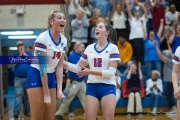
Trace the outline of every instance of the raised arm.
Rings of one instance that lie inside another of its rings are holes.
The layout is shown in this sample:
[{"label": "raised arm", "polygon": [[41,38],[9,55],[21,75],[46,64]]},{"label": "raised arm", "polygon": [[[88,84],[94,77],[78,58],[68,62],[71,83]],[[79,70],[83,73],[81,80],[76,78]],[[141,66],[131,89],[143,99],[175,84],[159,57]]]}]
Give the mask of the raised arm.
[{"label": "raised arm", "polygon": [[160,21],[160,24],[157,35],[160,39],[162,34],[164,24],[164,20],[162,18]]},{"label": "raised arm", "polygon": [[139,78],[141,81],[143,79],[143,75],[141,69],[141,62],[138,62],[138,66]]},{"label": "raised arm", "polygon": [[143,8],[144,13],[144,17],[147,18],[148,13],[147,10],[144,5],[140,2],[136,3]]},{"label": "raised arm", "polygon": [[165,63],[167,63],[167,61],[166,57],[162,54],[157,45],[157,43],[158,42],[154,41],[154,45],[159,57],[160,57],[161,60]]},{"label": "raised arm", "polygon": [[126,4],[128,8],[128,17],[130,21],[132,18],[132,13],[131,9],[132,11],[132,6],[128,4]]}]

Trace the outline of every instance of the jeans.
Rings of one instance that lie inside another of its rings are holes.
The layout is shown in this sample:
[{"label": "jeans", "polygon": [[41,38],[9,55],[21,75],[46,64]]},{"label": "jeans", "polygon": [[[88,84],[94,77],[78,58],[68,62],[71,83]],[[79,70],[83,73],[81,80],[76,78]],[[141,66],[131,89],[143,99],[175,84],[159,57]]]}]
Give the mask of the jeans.
[{"label": "jeans", "polygon": [[151,101],[153,108],[158,108],[159,104],[160,96],[159,94],[154,94],[156,93],[152,92],[147,96],[150,96],[151,97]]},{"label": "jeans", "polygon": [[28,97],[27,92],[25,86],[25,85],[27,78],[23,78],[15,77],[14,85],[15,89],[15,99],[14,108],[14,112],[13,110],[14,114],[15,114],[19,115],[20,113],[22,103],[24,104],[24,108],[23,110],[24,114],[29,114],[30,108]]},{"label": "jeans", "polygon": [[166,88],[166,92],[167,100],[169,101],[170,105],[170,107],[176,106],[176,102],[177,102],[175,98],[174,97],[174,91],[172,82],[166,82],[167,86]]},{"label": "jeans", "polygon": [[161,74],[161,61],[147,61],[145,62],[146,64],[148,75],[149,79],[150,78],[152,73],[152,70],[158,70]]}]

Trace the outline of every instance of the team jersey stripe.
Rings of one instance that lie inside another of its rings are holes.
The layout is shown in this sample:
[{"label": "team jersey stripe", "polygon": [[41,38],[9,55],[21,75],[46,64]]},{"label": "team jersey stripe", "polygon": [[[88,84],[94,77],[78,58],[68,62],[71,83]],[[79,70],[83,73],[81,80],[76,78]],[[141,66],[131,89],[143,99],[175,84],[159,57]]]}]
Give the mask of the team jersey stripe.
[{"label": "team jersey stripe", "polygon": [[83,54],[82,57],[85,59],[87,59],[87,55]]},{"label": "team jersey stripe", "polygon": [[110,54],[110,58],[120,58],[120,54],[112,53],[114,54]]},{"label": "team jersey stripe", "polygon": [[178,57],[174,55],[173,58],[174,60],[179,62],[179,58]]},{"label": "team jersey stripe", "polygon": [[64,46],[63,51],[66,51],[66,47],[65,48]]},{"label": "team jersey stripe", "polygon": [[37,47],[41,48],[46,49],[46,46],[44,44],[37,42],[35,43],[35,47]]}]

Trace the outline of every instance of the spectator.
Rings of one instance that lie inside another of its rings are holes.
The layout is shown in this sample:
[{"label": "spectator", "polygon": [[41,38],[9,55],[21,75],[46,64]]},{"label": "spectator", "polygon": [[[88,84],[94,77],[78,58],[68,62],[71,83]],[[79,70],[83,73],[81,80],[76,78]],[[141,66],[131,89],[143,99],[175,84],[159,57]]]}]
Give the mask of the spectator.
[{"label": "spectator", "polygon": [[[83,77],[79,77],[77,74],[70,71],[68,71],[68,77],[66,85],[66,89],[69,91],[65,99],[66,99],[61,105],[56,113],[56,118],[59,120],[63,120],[63,116],[67,110],[70,104],[75,97],[77,95],[84,109],[85,107],[85,95],[86,85],[84,81],[85,80],[85,76]],[[85,47],[86,46],[82,43],[76,43],[75,46],[75,50],[72,52],[70,54],[68,58],[68,62],[70,62],[74,64],[76,64],[79,60],[84,51]]]},{"label": "spectator", "polygon": [[179,17],[179,13],[180,12],[176,11],[176,7],[173,3],[172,5],[171,3],[169,11],[165,14],[166,20],[166,24],[168,25],[172,25],[175,20]]},{"label": "spectator", "polygon": [[[30,117],[30,107],[27,93],[25,85],[27,78],[27,74],[30,67],[30,64],[14,64],[14,71],[15,77],[14,82],[15,92],[16,90],[15,95],[15,100],[13,114],[14,112],[14,118],[18,118],[18,117],[20,113],[22,102],[24,106],[24,107],[23,111],[25,116]],[[18,53],[16,53],[12,56],[32,56],[32,53],[24,50],[24,45],[22,41],[18,41],[17,44]]]},{"label": "spectator", "polygon": [[160,77],[160,72],[156,70],[153,70],[151,76],[151,78],[146,81],[146,86],[147,84],[146,89],[146,95],[151,97],[151,101],[153,108],[152,112],[150,112],[154,115],[158,114],[157,113],[157,111],[159,104],[160,96],[161,96],[163,91],[163,87],[162,80],[158,77]]},{"label": "spectator", "polygon": [[[124,0],[123,1],[122,5],[118,4],[116,5],[116,9],[117,10],[113,11],[112,15],[112,19],[111,20],[113,23],[113,27],[115,28],[117,35],[118,38],[120,36],[118,35],[122,32],[126,32],[126,27],[125,23],[127,19],[125,14],[124,5],[124,3],[125,5]],[[114,5],[113,7],[115,7]]]},{"label": "spectator", "polygon": [[141,90],[140,86],[140,82],[143,78],[143,77],[141,69],[141,64],[139,61],[138,66],[137,68],[137,64],[134,62],[132,62],[130,66],[130,69],[126,77],[128,81],[128,85],[127,90],[128,88],[128,95],[129,93],[128,98],[129,98],[128,100],[127,117],[131,117],[131,114],[134,113],[134,105],[136,101],[136,112],[140,118],[141,116],[142,118],[142,108],[141,99],[140,90]]},{"label": "spectator", "polygon": [[78,0],[78,3],[75,2],[75,0],[74,0],[73,4],[74,3],[75,8],[76,10],[80,10],[84,12],[84,15],[87,15],[85,16],[89,18],[91,16],[91,12],[88,7],[87,4],[88,3],[84,3],[87,1],[83,0]]},{"label": "spectator", "polygon": [[87,43],[88,41],[87,42],[88,35],[88,31],[89,23],[88,19],[84,15],[83,11],[79,10],[76,12],[76,18],[72,20],[71,24],[72,28],[72,42],[74,42]]},{"label": "spectator", "polygon": [[95,40],[94,35],[95,37],[95,29],[98,18],[100,18],[101,14],[101,13],[100,9],[94,9],[93,14],[93,16],[89,18],[90,28],[89,28],[91,39],[90,43],[93,43]]},{"label": "spectator", "polygon": [[172,33],[173,32],[171,27],[169,25],[165,25],[164,27],[163,34],[160,39],[160,50],[163,50],[161,51],[166,50],[168,49],[168,43],[167,43],[169,39],[169,38]]},{"label": "spectator", "polygon": [[118,73],[121,75],[125,76],[129,70],[129,66],[131,62],[131,56],[132,58],[133,50],[131,44],[127,41],[128,39],[128,37],[126,33],[120,33],[119,40],[118,38],[117,44],[119,52],[121,55],[121,60],[118,66]]},{"label": "spectator", "polygon": [[96,8],[100,9],[101,13],[101,16],[105,18],[107,20],[109,20],[110,16],[110,4],[109,0],[97,0],[99,1],[95,0],[91,0],[91,2],[94,8]]},{"label": "spectator", "polygon": [[74,18],[75,20],[76,14],[76,9],[75,11],[74,1],[76,3],[79,1],[77,0],[65,0],[66,5],[68,5],[68,12],[70,24],[71,24],[71,22]]},{"label": "spectator", "polygon": [[156,41],[158,45],[159,49],[160,47],[160,39],[162,32],[164,20],[162,18],[160,24],[160,25],[157,35],[154,34],[156,33],[152,30],[150,31],[148,37],[145,39],[144,43],[145,51],[145,62],[147,69],[149,79],[151,76],[152,70],[158,70],[161,74],[161,61],[159,57],[153,44],[153,42],[155,42]]},{"label": "spectator", "polygon": [[170,37],[168,41],[168,47],[171,52],[172,50],[173,55],[174,54],[177,47],[180,46],[180,24],[178,24],[175,29],[175,33],[173,33]]},{"label": "spectator", "polygon": [[170,50],[165,50],[161,53],[155,41],[154,44],[154,45],[158,54],[158,55],[164,64],[163,71],[163,76],[164,74],[163,79],[165,83],[166,81],[166,93],[167,99],[169,102],[170,106],[170,110],[167,112],[165,113],[168,114],[176,114],[176,100],[174,98],[173,92],[174,93],[173,89],[172,78],[172,68],[173,70],[172,66],[173,68],[172,55],[173,57],[172,52],[168,51]]},{"label": "spectator", "polygon": [[148,20],[146,25],[147,27],[146,26],[147,30],[148,34],[151,28],[152,20],[152,15],[151,10],[152,4],[151,6],[152,2],[151,0],[145,0],[144,6],[146,7],[148,14]]},{"label": "spectator", "polygon": [[160,0],[154,0],[153,4],[152,2],[151,12],[153,17],[152,18],[152,28],[155,32],[155,35],[157,33],[160,23],[160,19],[164,19],[164,26],[165,24],[165,0],[162,0],[162,5],[160,4]]},{"label": "spectator", "polygon": [[132,42],[133,49],[136,57],[136,61],[139,62],[141,62],[141,64],[144,64],[144,43],[143,39],[145,34],[143,32],[143,27],[146,28],[145,26],[146,26],[147,17],[147,13],[146,9],[142,3],[138,2],[137,4],[142,7],[144,11],[144,15],[141,17],[140,18],[140,13],[138,12],[136,12],[134,17],[132,16],[131,7],[127,1],[126,4],[128,7],[128,16],[131,28],[130,34],[129,38]]},{"label": "spectator", "polygon": [[138,12],[139,12],[141,18],[144,14],[144,11],[142,6],[141,5],[140,3],[139,5],[140,0],[134,0],[133,4],[134,2],[134,5],[132,7],[132,15],[135,16],[135,13]]}]

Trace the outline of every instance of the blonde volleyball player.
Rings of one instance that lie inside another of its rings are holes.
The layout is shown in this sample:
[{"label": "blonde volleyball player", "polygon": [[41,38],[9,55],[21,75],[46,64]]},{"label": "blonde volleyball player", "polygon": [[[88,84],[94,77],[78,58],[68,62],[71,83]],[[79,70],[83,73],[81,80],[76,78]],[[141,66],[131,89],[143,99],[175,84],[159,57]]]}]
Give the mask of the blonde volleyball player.
[{"label": "blonde volleyball player", "polygon": [[[116,103],[116,80],[115,75],[118,62],[120,59],[120,55],[117,46],[114,44],[110,43],[110,41],[115,41],[117,40],[116,33],[112,26],[107,22],[103,21],[105,22],[102,22],[98,23],[95,32],[95,37],[98,41],[88,46],[87,47],[84,53],[78,63],[76,64],[69,63],[64,61],[64,65],[68,68],[67,69],[77,73],[80,77],[86,75],[88,75],[88,77],[85,101],[85,119],[88,120],[96,120],[97,114],[101,103],[103,115],[103,119],[106,120],[114,120],[114,114]],[[84,67],[89,64],[89,68]]]},{"label": "blonde volleyball player", "polygon": [[[63,64],[65,51],[67,43],[67,39],[60,33],[64,32],[65,27],[66,23],[65,15],[62,12],[58,11],[52,11],[52,13],[50,14],[48,19],[49,29],[39,35],[35,42],[35,56],[39,56],[38,57],[40,61],[42,57],[46,57],[47,61],[47,63],[43,64],[31,64],[31,67],[28,73],[27,81],[26,86],[30,102],[31,114],[31,119],[34,120],[54,120],[54,116],[56,108],[56,84],[55,79],[58,79],[57,80],[57,97],[60,99],[64,98],[64,96],[62,92],[63,68]],[[56,74],[56,78],[55,77]]]}]

